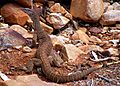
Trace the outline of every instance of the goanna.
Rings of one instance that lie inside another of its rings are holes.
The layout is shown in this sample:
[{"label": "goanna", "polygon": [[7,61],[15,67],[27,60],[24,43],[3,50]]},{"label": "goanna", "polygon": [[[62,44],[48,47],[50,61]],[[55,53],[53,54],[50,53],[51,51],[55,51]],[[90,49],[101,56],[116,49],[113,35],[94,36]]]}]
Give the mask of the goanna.
[{"label": "goanna", "polygon": [[39,46],[36,52],[37,53],[36,56],[38,58],[41,60],[41,67],[43,72],[47,79],[51,80],[51,81],[59,83],[63,83],[73,81],[79,80],[89,74],[97,69],[99,68],[94,68],[94,67],[87,69],[89,70],[84,70],[81,72],[76,72],[72,74],[68,75],[65,75],[57,74],[54,69],[50,64],[49,60],[47,58],[49,55],[51,51],[51,50],[53,47],[51,40],[47,33],[40,27],[39,18],[34,10],[26,8],[22,8],[22,10],[28,14],[31,18],[32,19],[35,31],[37,34],[39,45]]}]

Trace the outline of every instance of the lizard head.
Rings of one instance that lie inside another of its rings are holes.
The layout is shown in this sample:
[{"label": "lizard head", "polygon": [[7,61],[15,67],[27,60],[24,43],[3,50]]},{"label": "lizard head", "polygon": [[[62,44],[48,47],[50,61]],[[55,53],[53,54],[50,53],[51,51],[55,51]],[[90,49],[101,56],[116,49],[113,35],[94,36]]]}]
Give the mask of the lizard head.
[{"label": "lizard head", "polygon": [[21,8],[21,10],[28,14],[30,16],[32,16],[34,14],[34,10],[33,9],[25,8]]},{"label": "lizard head", "polygon": [[38,17],[38,16],[34,9],[26,8],[21,8],[22,11],[28,14],[31,18],[33,20]]}]

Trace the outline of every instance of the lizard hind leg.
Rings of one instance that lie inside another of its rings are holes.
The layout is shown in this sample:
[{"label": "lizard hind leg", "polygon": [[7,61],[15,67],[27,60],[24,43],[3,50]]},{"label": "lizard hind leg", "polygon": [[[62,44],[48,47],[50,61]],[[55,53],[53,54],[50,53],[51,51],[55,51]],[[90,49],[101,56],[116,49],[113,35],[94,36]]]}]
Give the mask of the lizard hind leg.
[{"label": "lizard hind leg", "polygon": [[25,68],[26,66],[26,70],[24,70],[28,73],[32,72],[33,69],[36,65],[36,67],[40,67],[41,65],[41,60],[36,58],[32,58],[26,65]]}]

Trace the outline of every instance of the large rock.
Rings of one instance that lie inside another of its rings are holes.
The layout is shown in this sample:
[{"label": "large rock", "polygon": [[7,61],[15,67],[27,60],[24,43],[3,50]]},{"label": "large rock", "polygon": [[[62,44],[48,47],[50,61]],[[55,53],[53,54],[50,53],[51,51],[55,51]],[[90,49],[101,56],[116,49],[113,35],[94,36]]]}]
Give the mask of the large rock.
[{"label": "large rock", "polygon": [[11,29],[3,29],[1,30],[0,31],[0,40],[1,38],[0,43],[0,50],[3,50],[7,48],[18,46],[26,45],[27,41],[22,35]]},{"label": "large rock", "polygon": [[[28,84],[28,86],[63,86],[65,85],[60,85],[55,83],[43,81],[35,74],[31,75],[21,76],[17,76],[16,79],[18,81],[20,81]],[[17,85],[16,84],[16,86],[17,86]]]},{"label": "large rock", "polygon": [[72,0],[70,10],[71,13],[74,17],[78,17],[85,21],[89,22],[92,21],[90,22],[97,21],[98,21],[103,13],[104,9],[104,5],[103,0]]},{"label": "large rock", "polygon": [[9,3],[9,4],[4,5],[1,9],[1,15],[5,18],[5,22],[6,22],[10,24],[18,24],[23,26],[26,22],[28,18],[28,15],[21,10],[18,5]]},{"label": "large rock", "polygon": [[14,2],[18,3],[23,6],[26,7],[32,7],[32,0],[0,0],[0,5],[6,4],[7,3]]},{"label": "large rock", "polygon": [[74,45],[72,44],[66,44],[64,45],[67,53],[68,59],[70,62],[74,62],[79,56],[79,55],[84,54],[85,54],[85,53]]},{"label": "large rock", "polygon": [[55,83],[49,82],[44,81],[39,78],[38,77],[37,75],[33,74],[33,75],[19,76],[17,76],[15,80],[11,80],[0,82],[0,86],[67,86],[62,84],[60,85]]},{"label": "large rock", "polygon": [[111,25],[117,23],[115,22],[120,22],[120,10],[111,10],[106,12],[105,12],[102,17],[100,21],[101,24],[104,25]]},{"label": "large rock", "polygon": [[18,3],[25,7],[32,7],[32,1],[34,0],[16,0]]}]

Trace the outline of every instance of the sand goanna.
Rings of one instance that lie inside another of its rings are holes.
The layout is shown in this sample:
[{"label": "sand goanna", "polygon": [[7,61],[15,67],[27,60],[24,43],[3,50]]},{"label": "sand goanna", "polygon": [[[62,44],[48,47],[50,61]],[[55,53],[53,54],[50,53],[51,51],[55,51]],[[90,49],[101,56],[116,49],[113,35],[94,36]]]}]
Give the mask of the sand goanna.
[{"label": "sand goanna", "polygon": [[39,58],[41,61],[41,67],[43,72],[47,79],[51,80],[51,81],[59,83],[63,83],[73,81],[79,80],[89,74],[99,68],[93,68],[95,67],[90,68],[87,70],[83,70],[82,72],[78,71],[72,74],[68,75],[66,75],[56,74],[54,68],[51,66],[49,61],[47,57],[48,57],[51,51],[51,50],[53,47],[51,40],[47,33],[41,29],[39,21],[39,18],[36,13],[33,9],[26,8],[22,8],[22,10],[30,16],[33,21],[34,28],[37,35],[38,39],[39,46],[36,52],[36,58]]}]

